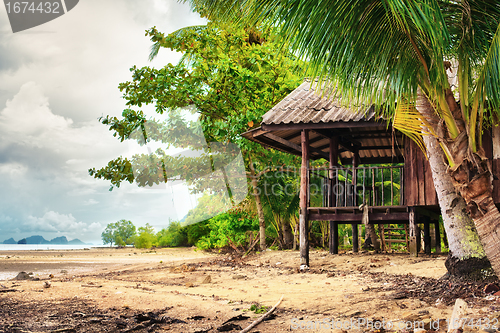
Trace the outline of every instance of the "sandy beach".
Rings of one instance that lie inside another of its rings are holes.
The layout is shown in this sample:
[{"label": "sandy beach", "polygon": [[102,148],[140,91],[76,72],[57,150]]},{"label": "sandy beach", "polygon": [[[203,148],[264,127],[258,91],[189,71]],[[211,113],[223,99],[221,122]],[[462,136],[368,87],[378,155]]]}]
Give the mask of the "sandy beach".
[{"label": "sandy beach", "polygon": [[[488,283],[462,283],[440,279],[446,272],[444,264],[445,256],[424,256],[413,258],[406,254],[376,254],[370,253],[331,255],[324,251],[311,251],[311,269],[304,272],[299,271],[299,253],[295,251],[268,251],[243,258],[233,254],[215,254],[197,251],[191,248],[144,250],[133,249],[93,248],[89,250],[43,251],[0,251],[0,332],[101,332],[105,331],[128,332],[199,332],[240,331],[263,314],[248,310],[274,306],[283,295],[283,300],[269,320],[261,323],[250,332],[329,331],[375,332],[377,327],[363,327],[363,321],[382,324],[390,322],[396,325],[388,332],[414,332],[408,323],[423,323],[428,331],[445,331],[445,321],[450,318],[456,297],[462,298],[468,303],[467,317],[493,321],[500,316],[499,296],[493,296],[491,290],[485,291]],[[12,280],[21,270],[31,274],[29,280]],[[355,320],[359,327],[346,327],[348,320]],[[439,330],[432,329],[432,323],[440,323]],[[476,327],[470,327],[468,331],[481,331]]]}]

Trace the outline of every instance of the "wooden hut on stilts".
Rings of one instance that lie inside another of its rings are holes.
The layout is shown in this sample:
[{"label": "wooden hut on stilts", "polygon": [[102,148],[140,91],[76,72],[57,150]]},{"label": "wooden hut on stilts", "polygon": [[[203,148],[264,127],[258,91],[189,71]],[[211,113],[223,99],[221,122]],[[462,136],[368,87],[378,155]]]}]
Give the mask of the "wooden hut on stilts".
[{"label": "wooden hut on stilts", "polygon": [[[329,252],[337,255],[339,248],[339,224],[351,224],[353,252],[359,252],[359,237],[358,226],[362,221],[364,212],[358,208],[363,204],[368,206],[369,223],[383,225],[391,224],[404,225],[407,235],[409,252],[416,256],[419,251],[420,237],[419,225],[423,225],[424,243],[424,252],[431,254],[431,225],[434,225],[435,252],[440,252],[439,207],[429,164],[420,148],[411,140],[395,129],[386,121],[376,116],[372,107],[362,108],[356,111],[342,106],[337,100],[322,96],[311,87],[311,81],[306,81],[264,115],[261,126],[242,134],[245,138],[275,149],[302,157],[300,192],[300,248],[301,264],[309,265],[309,246],[308,233],[309,221],[329,221]],[[329,167],[321,170],[311,168],[309,161],[322,158],[329,160]],[[312,180],[320,178],[321,194],[314,194],[315,200],[311,201]],[[493,154],[491,136],[484,140],[487,156]],[[496,202],[500,202],[499,186],[495,186]],[[498,163],[492,163],[495,170]]]}]

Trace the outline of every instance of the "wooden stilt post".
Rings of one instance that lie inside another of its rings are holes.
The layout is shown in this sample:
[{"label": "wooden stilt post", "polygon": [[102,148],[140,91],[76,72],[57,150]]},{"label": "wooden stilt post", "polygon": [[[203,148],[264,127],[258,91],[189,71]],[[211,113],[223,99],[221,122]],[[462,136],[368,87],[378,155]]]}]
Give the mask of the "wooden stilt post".
[{"label": "wooden stilt post", "polygon": [[359,251],[359,237],[357,225],[357,224],[352,223],[354,224],[351,224],[352,228],[352,232],[353,244],[352,242],[353,248],[353,253],[358,253]]},{"label": "wooden stilt post", "polygon": [[330,221],[329,248],[329,253],[332,254],[338,254],[339,243],[338,234],[338,223],[334,221]]},{"label": "wooden stilt post", "polygon": [[416,257],[418,256],[417,240],[416,231],[416,216],[415,207],[409,207],[409,247],[410,255]]},{"label": "wooden stilt post", "polygon": [[[335,179],[336,173],[334,169],[338,166],[338,137],[331,137],[329,141],[330,146],[329,157],[329,207],[334,207],[336,202],[336,194],[334,191],[337,180]],[[330,220],[329,249],[330,254],[338,254],[339,241],[338,236],[338,223]]]},{"label": "wooden stilt post", "polygon": [[352,162],[352,167],[353,165],[352,174],[352,206],[357,206],[357,169],[359,158],[359,153],[360,152],[356,151],[353,153]]},{"label": "wooden stilt post", "polygon": [[435,222],[435,240],[436,244],[435,245],[436,253],[441,253],[441,242],[440,231],[440,227],[439,220],[438,220],[436,221]]},{"label": "wooden stilt post", "polygon": [[425,254],[431,254],[431,245],[430,226],[430,218],[428,217],[426,217],[422,220],[424,220],[424,250]]},{"label": "wooden stilt post", "polygon": [[[352,205],[355,206],[357,205],[357,169],[359,158],[359,154],[356,150],[353,154],[352,161],[353,168],[352,171]],[[358,231],[357,224],[352,224],[353,249],[353,253],[358,253],[359,251],[359,236]]]},{"label": "wooden stilt post", "polygon": [[301,172],[300,195],[299,197],[300,201],[299,207],[300,207],[299,223],[300,245],[300,249],[301,265],[305,265],[309,266],[309,251],[308,228],[307,207],[309,184],[308,185],[309,151],[309,132],[305,128],[301,133],[301,141],[302,159]]},{"label": "wooden stilt post", "polygon": [[417,213],[415,215],[415,232],[417,248],[417,253],[420,253],[422,249],[421,242],[422,244],[421,229],[419,223],[419,217]]}]

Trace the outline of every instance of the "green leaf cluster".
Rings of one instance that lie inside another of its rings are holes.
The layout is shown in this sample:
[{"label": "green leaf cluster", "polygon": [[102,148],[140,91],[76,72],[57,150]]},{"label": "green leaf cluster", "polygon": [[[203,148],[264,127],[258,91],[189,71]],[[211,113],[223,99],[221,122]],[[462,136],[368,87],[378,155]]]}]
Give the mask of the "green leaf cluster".
[{"label": "green leaf cluster", "polygon": [[128,220],[123,219],[113,223],[108,224],[104,231],[102,232],[101,237],[104,244],[110,244],[111,247],[114,244],[121,246],[129,245],[133,243],[136,232],[136,227]]},{"label": "green leaf cluster", "polygon": [[207,249],[222,248],[232,246],[238,247],[247,245],[248,239],[248,232],[256,232],[259,228],[258,219],[254,217],[249,217],[245,212],[232,213],[234,212],[228,212],[212,218],[208,221],[207,227],[209,230],[208,234],[200,238],[196,244],[196,246],[201,249]]}]

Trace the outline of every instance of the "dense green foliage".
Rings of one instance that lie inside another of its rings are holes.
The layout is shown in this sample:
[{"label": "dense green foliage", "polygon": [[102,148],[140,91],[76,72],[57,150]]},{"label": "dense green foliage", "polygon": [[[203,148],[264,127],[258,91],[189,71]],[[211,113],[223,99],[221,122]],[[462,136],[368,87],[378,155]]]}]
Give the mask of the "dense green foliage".
[{"label": "dense green foliage", "polygon": [[247,214],[241,212],[239,213],[224,213],[210,219],[207,226],[210,231],[207,235],[201,237],[195,245],[201,249],[207,249],[231,247],[236,248],[247,245],[248,241],[252,237],[247,233],[257,232],[259,226],[257,218],[248,217]]},{"label": "dense green foliage", "polygon": [[[174,247],[196,245],[199,249],[234,248],[244,247],[248,245],[248,241],[256,235],[252,234],[258,229],[258,222],[256,218],[245,212],[239,211],[231,211],[217,216],[205,221],[190,225],[182,226],[180,222],[171,222],[168,227],[156,233],[154,229],[151,225],[147,224],[143,227],[139,227],[136,233],[136,228],[130,221],[122,220],[118,222],[109,224],[103,234],[103,242],[122,246],[131,244],[137,248],[166,247]],[[112,235],[112,242],[106,241],[109,234]]]},{"label": "dense green foliage", "polygon": [[110,244],[111,247],[114,244],[121,246],[127,245],[133,243],[133,238],[136,233],[136,229],[132,222],[127,220],[123,219],[117,222],[108,224],[106,228],[101,235],[102,241],[103,239],[103,244]]},{"label": "dense green foliage", "polygon": [[186,229],[182,227],[179,222],[171,222],[167,229],[162,229],[157,235],[158,245],[164,247],[176,247],[186,245],[188,244],[187,239]]}]

